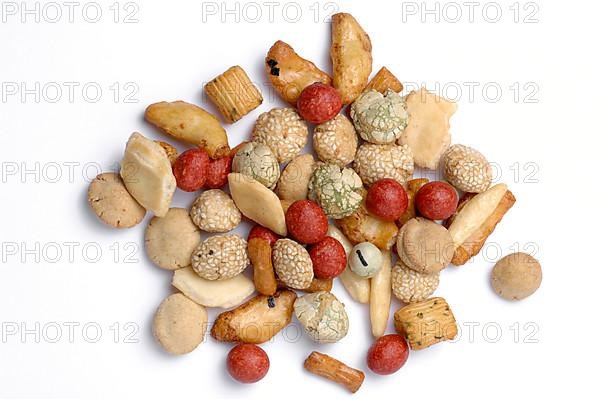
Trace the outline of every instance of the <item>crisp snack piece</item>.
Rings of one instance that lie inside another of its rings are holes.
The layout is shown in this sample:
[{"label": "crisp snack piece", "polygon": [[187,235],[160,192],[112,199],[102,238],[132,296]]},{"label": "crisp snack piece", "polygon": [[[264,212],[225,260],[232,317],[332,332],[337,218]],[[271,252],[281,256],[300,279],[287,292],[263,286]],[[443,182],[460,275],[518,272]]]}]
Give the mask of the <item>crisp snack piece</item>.
[{"label": "crisp snack piece", "polygon": [[368,35],[351,14],[345,13],[338,13],[331,16],[332,30],[332,41],[330,51],[333,67],[333,85],[339,92],[342,98],[343,104],[350,104],[357,98],[367,85],[369,76],[372,70],[372,48],[370,39]]},{"label": "crisp snack piece", "polygon": [[350,367],[338,360],[322,353],[313,351],[305,361],[304,364],[304,368],[308,371],[314,374],[325,378],[329,380],[342,385],[347,388],[350,392],[354,393],[358,391],[364,380],[365,376],[362,371]]},{"label": "crisp snack piece", "polygon": [[216,117],[200,107],[183,101],[175,101],[173,102],[161,102],[149,105],[145,112],[145,119],[170,136],[188,143],[196,145],[206,150],[211,158],[218,158],[229,154],[229,148],[227,134]]},{"label": "crisp snack piece", "polygon": [[271,230],[277,234],[283,236],[287,236],[287,229],[285,221],[285,215],[280,201],[273,191],[270,190],[260,183],[250,177],[237,173],[229,173],[228,179],[231,195],[236,205],[243,215],[261,225]]},{"label": "crisp snack piece", "polygon": [[[388,222],[373,216],[369,213],[363,200],[358,209],[350,215],[335,221],[337,225],[343,233],[350,241],[351,243],[356,244],[367,241],[373,244],[383,250],[389,250],[395,243],[398,232],[398,228],[394,222]],[[366,196],[366,190],[362,190],[363,197]]]},{"label": "crisp snack piece", "polygon": [[291,322],[293,311],[293,305],[297,296],[295,292],[285,289],[276,292],[273,296],[258,295],[236,308],[222,313],[217,317],[211,330],[211,336],[218,341],[227,342],[241,342],[259,344],[269,341],[275,335]]},{"label": "crisp snack piece", "polygon": [[403,89],[403,85],[384,65],[373,77],[364,90],[366,91],[371,89],[383,93],[389,89],[399,94]]},{"label": "crisp snack piece", "polygon": [[224,118],[229,123],[234,123],[250,112],[261,104],[263,100],[262,94],[250,80],[245,71],[239,66],[233,66],[222,74],[213,79],[204,86],[204,88],[208,96],[217,107]]},{"label": "crisp snack piece", "polygon": [[275,90],[279,93],[281,97],[291,105],[295,107],[299,96],[304,88],[316,82],[320,82],[327,85],[331,85],[331,77],[326,73],[315,66],[315,64],[299,56],[290,45],[278,39],[269,50],[265,59],[265,65],[267,73]]},{"label": "crisp snack piece", "polygon": [[176,187],[176,183],[168,156],[161,145],[135,132],[130,137],[127,143],[121,166],[120,174],[129,193],[145,208],[159,217],[165,216],[169,208]]},{"label": "crisp snack piece", "polygon": [[172,165],[174,164],[179,155],[178,151],[174,146],[169,143],[165,142],[166,141],[155,140],[164,150],[168,157]]},{"label": "crisp snack piece", "polygon": [[439,297],[435,297],[424,301],[410,304],[396,311],[394,318],[394,324],[396,329],[399,334],[404,334],[409,342],[411,349],[416,350],[423,349],[440,342],[454,339],[458,331],[458,328],[453,313],[444,298]]},{"label": "crisp snack piece", "polygon": [[95,178],[91,183],[88,190],[88,203],[100,220],[110,226],[118,228],[128,228],[136,225],[142,221],[146,213],[146,211],[128,192],[120,176],[115,173],[102,173]]},{"label": "crisp snack piece", "polygon": [[387,326],[390,310],[392,289],[391,274],[392,269],[391,260],[391,252],[386,250],[382,251],[383,259],[382,266],[378,273],[371,278],[370,303],[370,316],[372,333],[374,337],[379,337],[383,335]]},{"label": "crisp snack piece", "polygon": [[145,245],[147,253],[152,262],[162,269],[171,270],[175,270],[190,265],[192,252],[201,243],[201,237],[199,229],[192,221],[186,209],[180,208],[171,208],[164,217],[156,217],[152,218],[145,231]]},{"label": "crisp snack piece", "polygon": [[259,293],[265,295],[273,295],[277,289],[277,283],[274,269],[272,261],[272,249],[269,241],[263,238],[256,237],[249,240],[248,243],[248,255],[253,267],[253,275],[256,288]]},{"label": "crisp snack piece", "polygon": [[248,297],[254,293],[254,285],[250,279],[242,274],[226,280],[208,280],[204,279],[198,275],[191,266],[175,270],[170,284],[199,305],[203,305],[210,308],[230,308],[238,305],[245,301]]},{"label": "crisp snack piece", "polygon": [[202,306],[195,303],[179,292],[169,296],[161,303],[155,315],[153,323],[153,333],[156,339],[166,352],[176,355],[179,355],[188,353],[195,349],[203,340],[207,327],[208,317],[206,309]]},{"label": "crisp snack piece", "polygon": [[441,156],[451,143],[449,118],[456,112],[457,105],[422,88],[417,91],[413,91],[404,99],[410,116],[407,125],[398,141],[399,144],[406,144],[411,148],[416,166],[428,169],[437,169]]},{"label": "crisp snack piece", "polygon": [[229,308],[240,305],[251,295],[255,292],[255,287],[252,281],[243,274],[240,274],[230,279],[222,280],[207,280],[200,277],[191,266],[176,270],[173,275],[171,284],[194,302],[207,307],[212,307]]},{"label": "crisp snack piece", "polygon": [[456,265],[463,265],[472,257],[478,254],[488,237],[494,230],[496,226],[501,220],[506,212],[511,208],[516,201],[515,197],[505,184],[498,184],[475,196],[469,196],[468,200],[462,202],[457,210],[456,214],[452,216],[448,225],[448,230],[454,242],[455,250],[452,263]]}]

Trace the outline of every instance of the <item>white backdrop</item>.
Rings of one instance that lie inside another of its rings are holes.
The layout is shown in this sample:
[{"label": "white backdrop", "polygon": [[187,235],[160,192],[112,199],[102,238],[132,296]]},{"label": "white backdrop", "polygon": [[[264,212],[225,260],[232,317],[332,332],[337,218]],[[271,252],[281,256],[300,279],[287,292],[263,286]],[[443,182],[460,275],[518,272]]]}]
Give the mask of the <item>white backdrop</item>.
[{"label": "white backdrop", "polygon": [[[156,101],[182,99],[215,110],[202,96],[202,84],[230,66],[240,64],[263,91],[265,103],[241,121],[226,127],[232,144],[247,138],[258,114],[282,103],[267,86],[262,60],[271,44],[279,38],[289,43],[302,55],[330,71],[328,15],[338,10],[353,13],[372,38],[375,71],[385,64],[411,89],[421,85],[457,101],[460,107],[452,120],[453,141],[476,147],[495,163],[497,180],[508,183],[518,200],[480,254],[469,265],[444,271],[437,294],[448,299],[463,331],[458,341],[411,353],[406,366],[393,376],[382,377],[369,373],[357,397],[378,395],[500,398],[582,393],[591,390],[595,376],[591,364],[597,351],[598,314],[593,294],[599,276],[594,231],[599,191],[592,174],[597,147],[597,67],[597,2],[472,2],[439,3],[367,1],[244,2],[114,1],[69,3],[0,2],[0,162],[0,244],[0,398],[43,397],[47,398],[164,397],[217,397],[224,394],[257,397],[278,393],[293,398],[316,394],[342,396],[343,389],[304,372],[301,364],[311,350],[322,350],[366,371],[365,355],[371,341],[367,307],[355,305],[337,281],[333,290],[346,305],[352,322],[349,335],[336,345],[316,345],[305,336],[295,339],[295,328],[263,345],[272,362],[266,379],[250,387],[231,382],[223,364],[229,346],[210,339],[187,356],[173,357],[164,354],[151,336],[151,320],[157,306],[170,291],[170,274],[153,266],[143,252],[143,232],[146,222],[125,232],[104,227],[86,206],[87,183],[101,170],[114,170],[132,130],[157,138],[162,136],[143,121],[144,106]],[[497,297],[488,285],[490,269],[497,259],[517,249],[532,253],[543,263],[544,280],[537,294],[519,303],[509,303]],[[187,208],[195,196],[178,192],[173,204]]]}]

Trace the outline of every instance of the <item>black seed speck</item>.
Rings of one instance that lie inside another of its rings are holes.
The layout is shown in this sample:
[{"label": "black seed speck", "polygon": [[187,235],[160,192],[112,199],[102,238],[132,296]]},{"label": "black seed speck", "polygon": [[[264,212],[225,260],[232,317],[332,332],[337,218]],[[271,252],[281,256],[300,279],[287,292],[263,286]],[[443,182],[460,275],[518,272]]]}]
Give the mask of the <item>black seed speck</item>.
[{"label": "black seed speck", "polygon": [[270,71],[271,75],[275,76],[279,76],[280,69],[276,67],[272,67]]},{"label": "black seed speck", "polygon": [[273,67],[277,65],[278,63],[277,61],[273,59],[269,59],[268,61],[267,59],[267,65],[272,68]]},{"label": "black seed speck", "polygon": [[209,250],[208,254],[212,256],[213,254],[214,256],[214,252],[211,248],[211,250]]},{"label": "black seed speck", "polygon": [[269,308],[274,308],[275,306],[275,301],[273,296],[269,296],[267,300]]}]

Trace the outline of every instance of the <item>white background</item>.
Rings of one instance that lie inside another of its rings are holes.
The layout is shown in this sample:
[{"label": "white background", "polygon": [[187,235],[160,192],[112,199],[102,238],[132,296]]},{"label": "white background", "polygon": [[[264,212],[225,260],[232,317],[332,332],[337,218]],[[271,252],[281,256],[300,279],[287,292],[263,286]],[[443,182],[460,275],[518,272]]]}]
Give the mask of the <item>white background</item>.
[{"label": "white background", "polygon": [[[132,130],[157,138],[162,136],[143,121],[143,109],[154,101],[183,99],[214,110],[202,97],[202,84],[232,65],[240,64],[262,88],[266,102],[240,122],[226,126],[232,145],[248,137],[257,115],[283,103],[269,91],[262,61],[270,45],[279,38],[289,43],[302,55],[329,71],[329,24],[324,21],[336,3],[297,2],[291,9],[278,2],[270,19],[265,3],[251,8],[239,3],[235,12],[225,15],[221,2],[148,1],[133,3],[98,2],[103,14],[95,24],[95,8],[79,2],[69,22],[68,7],[59,2],[62,18],[54,24],[56,9],[38,4],[38,14],[24,14],[24,4],[3,1],[0,28],[0,159],[2,166],[0,193],[0,241],[2,245],[0,272],[0,398],[212,397],[227,395],[305,397],[309,395],[345,395],[343,389],[302,371],[302,360],[313,350],[324,351],[366,371],[367,379],[357,396],[496,398],[583,394],[595,387],[598,326],[598,302],[594,297],[599,275],[596,236],[598,185],[591,172],[596,168],[598,123],[597,1],[477,3],[470,18],[468,5],[459,2],[425,15],[422,2],[337,1],[337,9],[353,13],[370,35],[373,45],[374,71],[385,65],[407,84],[421,84],[457,100],[460,108],[452,119],[453,142],[473,145],[498,165],[498,180],[508,184],[519,200],[490,238],[485,252],[463,267],[444,270],[437,294],[447,298],[464,332],[458,341],[411,353],[406,366],[393,376],[379,377],[366,370],[365,355],[371,341],[367,307],[354,304],[337,281],[333,290],[346,305],[351,321],[350,334],[336,345],[316,345],[305,336],[297,342],[286,342],[281,334],[265,346],[272,364],[266,379],[250,387],[232,383],[223,365],[229,346],[210,339],[188,355],[176,358],[163,353],[151,336],[151,321],[156,307],[170,291],[170,274],[153,266],[143,252],[143,231],[147,222],[123,232],[103,226],[85,204],[87,185],[99,170],[114,170]],[[519,303],[510,303],[496,297],[489,286],[489,273],[496,259],[517,249],[535,252],[543,266],[544,280],[537,294]],[[174,205],[188,207],[195,196],[178,192]],[[68,81],[78,85],[69,100]],[[103,90],[96,103],[94,86]],[[476,322],[471,338],[466,326]],[[129,12],[136,23],[123,22]],[[67,323],[75,323],[72,338]],[[102,336],[93,344],[99,326]],[[94,247],[102,251],[96,262]],[[58,100],[56,86],[63,87]]]}]

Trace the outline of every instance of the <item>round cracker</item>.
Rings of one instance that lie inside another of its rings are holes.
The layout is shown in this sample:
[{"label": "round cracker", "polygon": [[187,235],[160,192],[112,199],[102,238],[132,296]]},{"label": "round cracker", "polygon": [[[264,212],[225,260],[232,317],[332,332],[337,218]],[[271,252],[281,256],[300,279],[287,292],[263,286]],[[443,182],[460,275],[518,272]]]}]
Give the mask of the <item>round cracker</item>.
[{"label": "round cracker", "polygon": [[164,217],[153,217],[147,227],[145,234],[145,244],[147,253],[150,258],[158,267],[168,270],[174,270],[191,265],[191,254],[201,241],[200,229],[193,222],[187,210],[182,208],[170,208]]},{"label": "round cracker", "polygon": [[207,327],[208,317],[206,309],[202,306],[197,304],[180,293],[176,293],[169,296],[161,303],[155,315],[153,325],[153,333],[156,339],[163,348],[169,353],[177,355],[185,354],[194,350],[203,340]]},{"label": "round cracker", "polygon": [[403,228],[402,241],[403,249],[401,259],[406,261],[406,265],[416,271],[427,274],[436,273],[442,270],[451,262],[454,250],[452,237],[446,228],[434,222],[421,217],[410,220]]},{"label": "round cracker", "polygon": [[88,191],[88,202],[99,219],[108,225],[117,228],[130,228],[140,223],[144,218],[146,211],[128,192],[120,176],[115,173],[102,173],[95,178],[90,184]]}]

